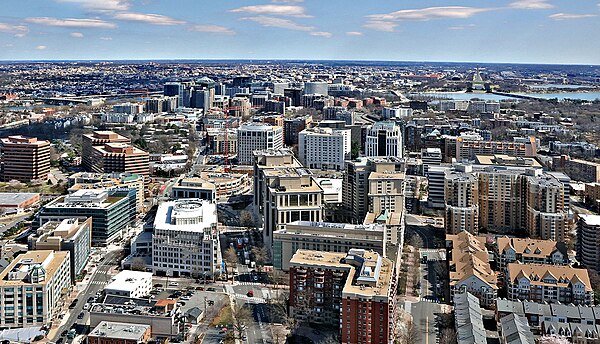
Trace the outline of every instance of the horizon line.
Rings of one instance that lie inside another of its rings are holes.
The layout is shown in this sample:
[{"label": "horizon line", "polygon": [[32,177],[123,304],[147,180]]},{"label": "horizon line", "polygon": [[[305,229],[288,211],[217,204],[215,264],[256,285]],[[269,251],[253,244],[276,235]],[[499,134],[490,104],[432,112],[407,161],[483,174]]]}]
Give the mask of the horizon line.
[{"label": "horizon line", "polygon": [[146,62],[176,61],[189,62],[231,61],[250,62],[248,61],[266,62],[270,61],[287,62],[345,62],[349,63],[354,62],[393,63],[430,63],[469,64],[509,65],[531,65],[554,66],[573,66],[600,67],[600,64],[588,63],[547,63],[525,62],[494,62],[472,61],[452,61],[430,60],[380,60],[358,59],[313,59],[291,58],[130,58],[126,59],[0,59],[0,64],[7,63],[29,63],[52,62]]}]

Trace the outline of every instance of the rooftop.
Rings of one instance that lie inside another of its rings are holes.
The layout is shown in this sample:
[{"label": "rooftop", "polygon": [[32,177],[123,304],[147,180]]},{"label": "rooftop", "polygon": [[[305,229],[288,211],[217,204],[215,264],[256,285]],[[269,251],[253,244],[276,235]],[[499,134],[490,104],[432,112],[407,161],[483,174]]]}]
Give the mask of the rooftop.
[{"label": "rooftop", "polygon": [[136,290],[138,285],[149,281],[150,285],[152,282],[152,273],[148,272],[135,271],[129,270],[123,270],[111,279],[111,282],[104,288],[109,290],[132,291]]},{"label": "rooftop", "polygon": [[173,201],[165,202],[159,205],[154,222],[155,229],[170,230],[175,230],[199,232],[203,232],[208,229],[217,224],[217,213],[216,204],[204,200],[196,199],[185,199]]},{"label": "rooftop", "polygon": [[11,262],[9,266],[0,273],[0,286],[20,285],[26,283],[46,284],[60,267],[66,259],[69,259],[69,252],[65,251],[56,252],[51,250],[40,250],[38,251],[30,251],[20,255]]},{"label": "rooftop", "polygon": [[18,205],[31,199],[40,195],[37,193],[24,193],[18,192],[20,193],[0,193],[0,205]]},{"label": "rooftop", "polygon": [[139,341],[143,340],[144,333],[149,330],[152,326],[147,325],[124,323],[101,321],[89,334],[90,337],[97,337],[114,339],[118,339]]}]

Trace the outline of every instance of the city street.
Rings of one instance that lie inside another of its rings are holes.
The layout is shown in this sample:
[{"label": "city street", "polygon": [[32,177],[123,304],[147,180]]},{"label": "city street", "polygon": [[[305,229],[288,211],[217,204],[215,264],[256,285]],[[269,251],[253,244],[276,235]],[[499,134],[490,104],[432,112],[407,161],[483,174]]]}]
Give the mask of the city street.
[{"label": "city street", "polygon": [[[84,289],[75,297],[79,300],[74,308],[67,311],[67,320],[63,320],[57,330],[49,333],[49,339],[56,342],[63,332],[72,328],[74,324],[81,325],[86,325],[89,319],[86,311],[84,319],[77,319],[78,315],[83,311],[83,308],[89,297],[93,296],[105,286],[111,277],[110,269],[119,263],[117,258],[121,252],[117,250],[118,251],[110,251],[103,256],[104,258],[98,265],[92,275],[82,282],[73,288],[83,287]],[[65,302],[63,308],[67,308],[73,299],[69,298]]]}]

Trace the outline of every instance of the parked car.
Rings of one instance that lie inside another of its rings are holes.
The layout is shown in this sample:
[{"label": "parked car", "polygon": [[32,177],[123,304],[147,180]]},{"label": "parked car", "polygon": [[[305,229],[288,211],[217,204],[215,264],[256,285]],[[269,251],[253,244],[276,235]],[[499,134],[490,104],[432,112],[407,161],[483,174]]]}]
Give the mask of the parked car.
[{"label": "parked car", "polygon": [[214,292],[216,291],[216,289],[212,287],[210,287],[206,289],[207,291]]},{"label": "parked car", "polygon": [[253,297],[254,295],[254,294],[253,290],[249,290],[247,293],[248,298],[249,297]]}]

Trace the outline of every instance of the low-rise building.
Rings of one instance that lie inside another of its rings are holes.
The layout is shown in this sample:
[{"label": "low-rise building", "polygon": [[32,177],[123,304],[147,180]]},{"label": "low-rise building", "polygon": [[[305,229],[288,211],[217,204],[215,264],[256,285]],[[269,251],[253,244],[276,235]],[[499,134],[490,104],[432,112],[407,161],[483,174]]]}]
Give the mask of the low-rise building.
[{"label": "low-rise building", "polygon": [[28,237],[28,248],[31,250],[43,250],[68,251],[70,255],[71,279],[75,281],[77,275],[81,274],[89,260],[91,251],[92,221],[91,217],[81,221],[77,218],[71,218],[60,221],[51,221],[46,223],[35,231],[33,234]]},{"label": "low-rise building", "polygon": [[487,344],[485,328],[483,322],[482,311],[480,305],[480,301],[478,297],[468,292],[460,292],[454,295],[453,300],[455,308],[455,322],[457,341],[458,344]]},{"label": "low-rise building", "polygon": [[508,263],[518,262],[526,264],[546,264],[565,265],[569,263],[566,244],[550,240],[539,240],[527,238],[520,238],[498,237],[496,240],[496,261],[498,269],[505,270]]},{"label": "low-rise building", "polygon": [[0,309],[0,328],[13,328],[39,326],[47,324],[58,315],[64,304],[66,295],[72,284],[70,273],[70,261],[68,252],[57,252],[49,250],[28,251],[16,257],[0,274],[0,296],[2,301]]},{"label": "low-rise building", "polygon": [[223,200],[233,196],[241,195],[250,191],[250,179],[247,173],[202,172],[198,176],[189,178],[180,178],[175,184],[172,189],[172,197],[177,199],[184,198],[196,198],[205,199],[210,201]]},{"label": "low-rise building", "polygon": [[124,323],[116,322],[102,321],[87,335],[87,340],[88,344],[138,344],[149,343],[151,336],[151,326],[142,324]]},{"label": "low-rise building", "polygon": [[137,299],[145,297],[149,295],[152,288],[152,273],[146,272],[127,270],[123,270],[113,277],[109,283],[104,289],[105,294]]},{"label": "low-rise building", "polygon": [[455,235],[446,235],[446,241],[448,249],[449,272],[451,293],[457,293],[466,291],[478,297],[482,305],[488,308],[494,308],[497,296],[498,289],[497,282],[497,273],[492,270],[489,263],[489,254],[485,246],[486,238],[475,236],[466,231],[463,231]]},{"label": "low-rise building", "polygon": [[508,263],[505,279],[509,299],[514,300],[530,300],[536,302],[585,304],[589,305],[593,303],[593,295],[594,295],[587,270],[574,268],[569,266],[565,266],[542,264],[532,264]]},{"label": "low-rise building", "polygon": [[0,209],[4,210],[5,214],[15,213],[18,214],[39,203],[40,198],[40,194],[34,193],[19,192],[17,193],[0,193]]}]

